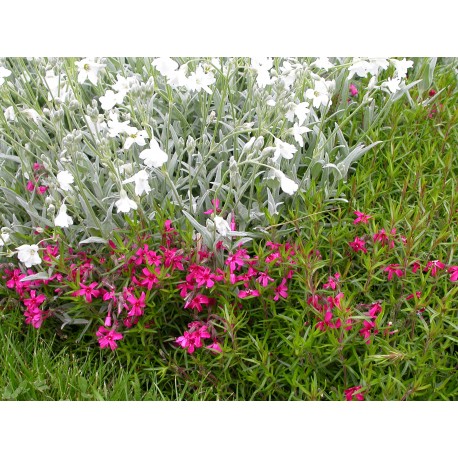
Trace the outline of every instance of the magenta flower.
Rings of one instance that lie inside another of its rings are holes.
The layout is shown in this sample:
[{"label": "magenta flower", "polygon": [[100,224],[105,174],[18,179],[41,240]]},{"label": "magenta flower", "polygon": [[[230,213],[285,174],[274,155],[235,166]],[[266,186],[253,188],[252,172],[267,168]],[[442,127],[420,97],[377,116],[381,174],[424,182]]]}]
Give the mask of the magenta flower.
[{"label": "magenta flower", "polygon": [[27,183],[26,188],[28,191],[33,192],[33,191],[35,188],[35,186],[33,182],[29,180]]},{"label": "magenta flower", "polygon": [[450,277],[450,281],[454,282],[457,281],[458,281],[458,266],[452,266],[448,269],[448,273],[452,274],[451,275]]},{"label": "magenta flower", "polygon": [[351,401],[355,400],[354,398],[359,401],[364,401],[364,397],[362,393],[356,393],[355,395],[355,392],[362,390],[362,386],[355,386],[344,390],[344,393],[347,401]]},{"label": "magenta flower", "polygon": [[155,273],[150,271],[149,269],[145,267],[141,270],[144,275],[143,279],[142,277],[139,285],[146,286],[148,290],[151,290],[153,286],[159,283],[158,277],[157,277]]},{"label": "magenta flower", "polygon": [[350,84],[349,88],[350,96],[353,97],[357,95],[358,93],[358,91],[355,85],[351,84]]},{"label": "magenta flower", "polygon": [[422,268],[421,267],[420,263],[418,261],[414,261],[416,262],[412,263],[412,273],[416,273],[418,269]]},{"label": "magenta flower", "polygon": [[421,291],[416,291],[415,294],[411,294],[407,296],[406,295],[406,300],[408,300],[412,299],[416,296],[418,298],[422,297],[421,296]]},{"label": "magenta flower", "polygon": [[246,289],[239,292],[238,295],[239,298],[254,297],[260,296],[260,295],[259,291],[250,289]]},{"label": "magenta flower", "polygon": [[[373,238],[374,242],[379,242],[384,246],[388,244],[389,248],[394,248],[395,242],[389,237],[384,229],[381,229],[378,233],[374,234]],[[390,233],[392,237],[393,236],[394,236],[396,232],[396,228],[393,228]]]},{"label": "magenta flower", "polygon": [[394,274],[399,277],[402,277],[404,274],[402,270],[398,268],[399,266],[399,264],[391,264],[385,268],[384,271],[384,272],[388,272],[388,280],[391,280]]},{"label": "magenta flower", "polygon": [[215,340],[214,340],[212,344],[208,345],[206,348],[210,349],[218,353],[221,353],[222,351],[222,349],[219,343]]},{"label": "magenta flower", "polygon": [[137,316],[142,316],[143,314],[143,309],[144,309],[146,305],[145,298],[145,292],[142,292],[139,298],[137,298],[133,295],[128,295],[127,300],[131,305],[132,303],[132,307],[128,314],[128,317]]},{"label": "magenta flower", "polygon": [[28,308],[37,308],[47,299],[45,295],[43,294],[38,295],[40,296],[36,296],[36,290],[32,290],[31,292],[30,290],[30,296],[28,299],[24,299],[24,305]]},{"label": "magenta flower", "polygon": [[205,211],[204,214],[209,215],[213,214],[214,212],[218,213],[222,210],[219,206],[220,202],[218,199],[212,199],[211,202],[213,205],[215,207]]},{"label": "magenta flower", "polygon": [[330,276],[328,279],[328,283],[325,283],[323,286],[324,289],[328,289],[330,288],[333,290],[335,290],[338,285],[339,277],[340,279],[340,275],[339,273],[335,273],[334,276]]},{"label": "magenta flower", "polygon": [[32,324],[33,327],[37,329],[40,328],[43,322],[44,318],[44,312],[40,309],[37,307],[30,307],[32,308],[28,308],[24,313],[25,318],[26,316],[26,324]]},{"label": "magenta flower", "polygon": [[207,330],[207,325],[202,325],[198,322],[193,322],[188,325],[191,331],[185,331],[183,335],[179,337],[174,341],[178,344],[183,348],[187,348],[188,353],[191,354],[195,351],[195,348],[199,348],[203,346],[202,340],[211,337]]},{"label": "magenta flower", "polygon": [[113,351],[118,347],[116,341],[123,339],[123,335],[117,332],[113,329],[107,329],[101,325],[96,333],[100,347],[101,348],[105,348],[109,347]]},{"label": "magenta flower", "polygon": [[277,288],[276,286],[275,292],[274,301],[277,301],[281,298],[279,297],[287,298],[288,296],[288,292],[287,294],[288,289],[286,285],[286,280],[285,277]]},{"label": "magenta flower", "polygon": [[353,212],[357,217],[353,222],[354,225],[361,223],[366,224],[370,218],[372,218],[373,217],[369,215],[358,211],[355,211]]},{"label": "magenta flower", "polygon": [[332,328],[334,327],[331,321],[333,316],[332,312],[330,311],[328,311],[325,313],[324,320],[317,323],[316,326],[319,330],[324,331],[328,328]]},{"label": "magenta flower", "polygon": [[92,297],[98,298],[102,292],[97,289],[94,288],[97,286],[97,282],[94,282],[87,286],[81,283],[80,284],[80,288],[79,290],[72,293],[73,296],[83,296],[84,294],[87,303],[93,302],[92,301]]},{"label": "magenta flower", "polygon": [[438,260],[433,260],[435,261],[430,261],[428,262],[426,268],[422,271],[424,272],[431,271],[431,276],[435,277],[437,273],[438,269],[442,270],[445,268],[445,264],[441,262]]},{"label": "magenta flower", "polygon": [[241,250],[237,250],[234,254],[228,256],[227,260],[226,260],[225,264],[229,266],[231,274],[232,273],[238,269],[246,264],[246,261],[250,259],[250,257],[247,253],[247,249],[239,249]]},{"label": "magenta flower", "polygon": [[207,305],[213,305],[214,301],[210,298],[206,296],[201,294],[197,294],[194,298],[186,302],[184,308],[188,308],[195,309],[199,312],[201,312],[203,308],[202,309],[202,304]]},{"label": "magenta flower", "polygon": [[274,281],[274,279],[267,274],[267,271],[263,272],[260,272],[259,275],[256,280],[259,283],[264,287],[268,286],[268,283]]},{"label": "magenta flower", "polygon": [[376,303],[371,304],[372,306],[368,313],[371,318],[376,318],[378,315],[382,310],[381,304],[376,302]]},{"label": "magenta flower", "polygon": [[360,333],[364,338],[366,342],[366,344],[369,344],[370,342],[370,338],[371,334],[375,327],[375,323],[372,321],[364,321],[363,324],[363,329],[360,330]]},{"label": "magenta flower", "polygon": [[365,241],[357,237],[356,236],[353,242],[349,242],[350,247],[356,252],[361,251],[365,253],[367,253],[367,249],[365,247]]}]

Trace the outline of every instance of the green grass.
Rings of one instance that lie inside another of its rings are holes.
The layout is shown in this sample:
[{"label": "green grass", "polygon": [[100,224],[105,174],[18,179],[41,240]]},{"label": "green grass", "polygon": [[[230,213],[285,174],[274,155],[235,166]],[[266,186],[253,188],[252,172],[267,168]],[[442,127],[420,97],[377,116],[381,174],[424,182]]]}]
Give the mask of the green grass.
[{"label": "green grass", "polygon": [[[347,183],[339,187],[350,203],[326,203],[317,193],[290,215],[297,223],[282,227],[277,236],[291,228],[306,250],[319,248],[323,255],[323,261],[310,268],[306,259],[299,261],[298,271],[305,273],[292,290],[288,302],[265,314],[261,309],[246,307],[241,312],[228,315],[234,334],[226,338],[224,355],[197,354],[193,357],[162,342],[125,341],[115,353],[70,344],[64,329],[54,336],[45,329],[39,331],[26,327],[18,310],[10,311],[6,301],[0,316],[0,397],[4,400],[273,400],[342,400],[342,388],[362,384],[367,388],[366,400],[458,400],[458,327],[457,286],[446,278],[435,279],[426,274],[408,276],[400,282],[388,282],[378,267],[401,261],[439,259],[448,264],[458,264],[456,253],[457,195],[457,162],[458,130],[454,127],[458,121],[456,79],[452,68],[437,67],[436,72],[436,89],[446,88],[437,101],[443,105],[432,118],[428,117],[429,108],[410,108],[406,101],[395,104],[385,122],[385,127],[372,134],[371,138],[384,141],[360,161]],[[331,333],[324,335],[303,324],[313,317],[303,298],[308,291],[310,281],[325,280],[337,270],[344,274],[345,303],[353,304],[384,299],[384,311],[379,326],[385,329],[389,320],[398,332],[391,336],[377,336],[372,345],[342,343]],[[388,231],[394,227],[407,238],[407,244],[393,251],[375,248],[368,256],[350,253],[347,243],[357,236],[368,235],[382,228]],[[353,227],[353,209],[374,215],[368,227]],[[422,298],[410,303],[400,298],[418,289],[423,291]],[[415,312],[421,307],[427,308],[422,318]]]}]

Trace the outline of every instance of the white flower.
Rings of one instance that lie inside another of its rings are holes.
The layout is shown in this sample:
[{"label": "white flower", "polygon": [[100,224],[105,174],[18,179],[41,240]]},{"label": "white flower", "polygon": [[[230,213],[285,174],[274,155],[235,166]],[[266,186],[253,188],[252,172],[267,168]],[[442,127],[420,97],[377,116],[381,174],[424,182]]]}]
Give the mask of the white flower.
[{"label": "white flower", "polygon": [[298,185],[292,180],[287,177],[286,176],[282,171],[276,170],[274,172],[276,179],[277,177],[280,181],[280,185],[283,192],[288,193],[286,194],[293,195],[298,189]]},{"label": "white flower", "polygon": [[148,181],[148,174],[145,170],[141,170],[130,178],[123,181],[122,184],[130,183],[131,182],[135,182],[135,194],[140,197],[143,193],[148,194],[151,190]]},{"label": "white flower", "polygon": [[256,82],[259,87],[262,88],[273,83],[269,72],[273,65],[273,58],[251,58],[251,68],[257,72],[257,77]]},{"label": "white flower", "polygon": [[116,78],[117,76],[117,81],[113,86],[112,84],[112,89],[113,89],[118,92],[125,93],[129,92],[133,84],[137,82],[137,79],[134,77],[129,77],[125,78],[117,73]]},{"label": "white flower", "polygon": [[382,84],[382,85],[387,87],[390,91],[393,94],[397,92],[400,88],[399,83],[400,85],[401,79],[399,78],[388,78],[388,80]]},{"label": "white flower", "polygon": [[54,220],[54,225],[60,227],[68,227],[73,224],[73,219],[66,213],[67,209],[66,205],[62,204],[57,215]]},{"label": "white flower", "polygon": [[150,141],[150,146],[148,149],[144,149],[140,154],[140,159],[142,159],[147,167],[161,167],[168,159],[168,155],[160,147],[157,141],[153,137]]},{"label": "white flower", "polygon": [[312,65],[313,65],[320,69],[328,70],[334,66],[329,60],[327,57],[320,57],[316,60],[314,61]]},{"label": "white flower", "polygon": [[276,105],[276,101],[274,100],[275,99],[269,98],[266,103],[268,106],[275,107]]},{"label": "white flower", "polygon": [[116,94],[111,90],[107,90],[104,96],[99,97],[99,100],[101,104],[102,109],[106,111],[110,110],[117,104],[122,103],[124,98],[126,94],[125,92],[120,92]]},{"label": "white flower", "polygon": [[66,191],[70,191],[71,189],[70,184],[74,183],[74,179],[71,173],[65,170],[66,171],[60,171],[57,175],[56,177],[60,186],[62,190]]},{"label": "white flower", "polygon": [[38,125],[40,123],[41,119],[41,117],[36,110],[32,109],[25,109],[20,112],[22,113],[32,120]]},{"label": "white flower", "polygon": [[122,133],[129,133],[132,128],[132,127],[128,125],[130,121],[119,122],[118,119],[118,114],[116,113],[111,112],[109,116],[111,118],[108,122],[109,133],[108,134],[111,138],[118,137]]},{"label": "white flower", "polygon": [[133,200],[129,199],[125,190],[121,188],[120,194],[120,198],[119,200],[115,202],[115,204],[118,210],[118,214],[120,212],[128,213],[131,209],[137,209],[137,205]]},{"label": "white flower", "polygon": [[5,80],[4,78],[8,77],[11,75],[11,71],[7,69],[4,67],[0,67],[0,86],[3,85],[3,84]]},{"label": "white flower", "polygon": [[298,63],[291,64],[289,61],[285,60],[280,68],[281,74],[281,79],[284,83],[285,87],[289,89],[294,83],[297,76],[299,72],[303,70],[303,66]]},{"label": "white flower", "polygon": [[39,247],[35,244],[33,245],[22,245],[17,248],[17,252],[19,261],[23,262],[27,268],[32,267],[30,266],[41,264],[42,261],[38,253]]},{"label": "white flower", "polygon": [[1,247],[8,243],[10,239],[10,235],[9,232],[6,232],[7,229],[5,228],[1,228],[0,235],[0,247]]},{"label": "white flower", "polygon": [[171,73],[167,76],[168,83],[171,87],[175,88],[183,86],[186,87],[188,86],[187,70],[187,66],[186,65],[182,65],[179,70],[176,71]]},{"label": "white flower", "polygon": [[214,218],[214,222],[216,229],[220,235],[225,236],[231,231],[230,225],[228,223],[225,219],[219,216],[215,216]]},{"label": "white flower", "polygon": [[144,130],[140,131],[136,128],[135,127],[127,126],[129,128],[125,130],[127,130],[128,136],[125,141],[124,146],[123,148],[126,150],[130,148],[134,143],[140,146],[144,146],[146,144],[145,139],[149,137],[148,136],[147,132]]},{"label": "white flower", "polygon": [[281,157],[286,158],[284,159],[289,159],[293,158],[293,154],[297,152],[297,148],[293,145],[290,144],[286,142],[284,142],[277,138],[275,141],[275,151],[273,156],[273,160],[276,161]]},{"label": "white flower", "polygon": [[187,88],[192,91],[199,91],[203,90],[209,94],[213,93],[208,86],[214,84],[216,80],[212,72],[211,71],[205,72],[202,66],[200,64],[196,71],[191,73],[187,80]]},{"label": "white flower", "polygon": [[333,81],[326,81],[321,79],[315,81],[315,85],[314,89],[308,89],[305,94],[306,98],[313,100],[313,106],[318,109],[321,105],[325,106],[333,104],[330,98],[330,91],[332,84],[333,86]]},{"label": "white flower", "polygon": [[404,60],[390,59],[390,62],[395,66],[396,72],[396,76],[399,78],[405,78],[407,74],[407,70],[413,67],[413,61],[409,60],[406,60],[406,58],[402,59]]},{"label": "white flower", "polygon": [[363,60],[360,58],[355,58],[353,59],[353,63],[349,68],[349,74],[347,78],[349,80],[353,77],[356,72],[357,76],[362,77],[362,78],[366,77],[369,72],[369,70],[373,68],[370,62]]},{"label": "white flower", "polygon": [[81,84],[85,82],[88,78],[92,84],[97,85],[98,77],[98,73],[107,65],[96,63],[93,59],[85,58],[80,61],[75,63],[78,68],[78,82]]},{"label": "white flower", "polygon": [[305,133],[312,131],[310,129],[304,126],[301,126],[296,122],[292,128],[290,130],[295,139],[299,144],[302,148],[304,145],[304,143],[302,135]]},{"label": "white flower", "polygon": [[177,62],[172,59],[168,57],[160,57],[153,60],[152,65],[164,76],[168,76],[172,74],[178,69],[179,65]]},{"label": "white flower", "polygon": [[8,121],[15,121],[16,119],[16,117],[13,106],[10,106],[6,108],[4,112],[5,119]]},{"label": "white flower", "polygon": [[369,61],[373,66],[374,64],[374,68],[377,67],[376,73],[372,73],[372,75],[375,75],[377,73],[378,73],[379,68],[381,68],[385,70],[388,68],[389,64],[388,60],[385,58],[370,58]]},{"label": "white flower", "polygon": [[126,163],[121,165],[120,165],[118,169],[120,173],[129,173],[129,174],[133,172],[133,164],[131,163]]},{"label": "white flower", "polygon": [[297,105],[294,109],[294,115],[296,115],[298,119],[298,124],[301,125],[303,124],[306,118],[310,111],[310,109],[308,109],[309,103],[307,102],[302,102]]}]

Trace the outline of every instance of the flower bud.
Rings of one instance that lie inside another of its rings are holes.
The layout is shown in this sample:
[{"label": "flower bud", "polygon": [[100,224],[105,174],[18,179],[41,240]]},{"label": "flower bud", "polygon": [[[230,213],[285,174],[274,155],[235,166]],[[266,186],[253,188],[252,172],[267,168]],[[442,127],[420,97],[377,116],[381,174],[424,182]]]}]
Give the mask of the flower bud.
[{"label": "flower bud", "polygon": [[188,153],[188,154],[192,154],[194,152],[196,144],[195,140],[190,136],[188,136],[186,143],[186,149]]}]

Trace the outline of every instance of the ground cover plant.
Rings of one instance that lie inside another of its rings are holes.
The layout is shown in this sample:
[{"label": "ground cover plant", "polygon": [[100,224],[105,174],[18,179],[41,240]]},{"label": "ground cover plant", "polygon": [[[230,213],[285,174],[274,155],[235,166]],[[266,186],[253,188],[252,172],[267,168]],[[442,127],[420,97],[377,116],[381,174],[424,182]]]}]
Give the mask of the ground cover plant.
[{"label": "ground cover plant", "polygon": [[454,60],[392,58],[388,59],[5,59],[0,65],[0,163],[1,255],[2,399],[168,399],[345,400],[455,399],[457,394],[456,371],[458,261],[455,256],[456,190],[456,64]]}]

